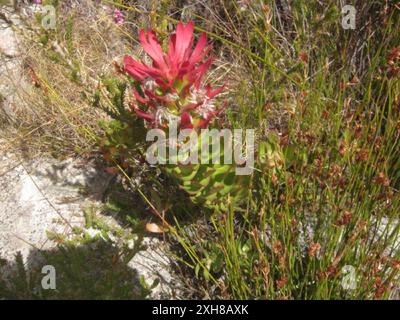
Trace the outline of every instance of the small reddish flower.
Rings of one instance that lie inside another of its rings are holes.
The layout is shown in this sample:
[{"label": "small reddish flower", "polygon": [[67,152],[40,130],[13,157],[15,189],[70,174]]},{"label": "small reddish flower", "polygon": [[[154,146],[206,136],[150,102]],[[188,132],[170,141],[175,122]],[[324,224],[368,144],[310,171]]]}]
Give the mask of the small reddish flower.
[{"label": "small reddish flower", "polygon": [[352,212],[348,211],[346,211],[339,217],[338,217],[335,223],[338,226],[343,226],[347,225],[351,222],[352,216],[353,218]]},{"label": "small reddish flower", "polygon": [[114,12],[114,20],[117,25],[122,25],[124,22],[125,21],[124,16],[121,10],[117,9],[115,9]]},{"label": "small reddish flower", "polygon": [[388,70],[390,75],[394,77],[400,74],[400,47],[394,47],[390,52],[388,56]]},{"label": "small reddish flower", "polygon": [[129,56],[124,57],[124,70],[140,84],[140,91],[133,89],[136,101],[131,104],[137,115],[143,118],[154,127],[166,128],[172,120],[177,120],[182,128],[205,128],[212,119],[218,115],[222,108],[217,108],[213,98],[221,92],[223,87],[212,90],[211,86],[203,84],[203,78],[213,61],[212,57],[206,58],[211,48],[207,43],[207,37],[205,33],[202,34],[194,47],[194,25],[191,21],[185,25],[179,22],[176,31],[169,39],[167,53],[164,52],[154,32],[142,30],[139,33],[139,38],[144,51],[152,58],[152,65],[148,65],[143,62],[138,61]]},{"label": "small reddish flower", "polygon": [[287,283],[288,282],[288,278],[286,277],[282,277],[282,278],[276,281],[276,286],[277,284],[278,289],[282,289]]},{"label": "small reddish flower", "polygon": [[383,172],[379,172],[374,178],[374,182],[377,184],[384,185],[382,186],[386,187],[390,186],[390,181],[386,174]]},{"label": "small reddish flower", "polygon": [[274,254],[278,255],[282,250],[283,246],[282,248],[282,243],[278,240],[277,240],[274,245],[273,250]]},{"label": "small reddish flower", "polygon": [[308,253],[311,258],[315,257],[318,252],[320,251],[321,247],[322,246],[318,243],[316,243],[312,242],[309,247],[308,252]]}]

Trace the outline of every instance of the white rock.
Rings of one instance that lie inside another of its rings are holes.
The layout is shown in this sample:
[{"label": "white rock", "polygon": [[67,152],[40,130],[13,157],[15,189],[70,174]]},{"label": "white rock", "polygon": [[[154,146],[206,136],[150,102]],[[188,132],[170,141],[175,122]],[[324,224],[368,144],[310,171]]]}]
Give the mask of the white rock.
[{"label": "white rock", "polygon": [[88,237],[94,238],[100,234],[101,234],[101,231],[97,229],[92,228],[91,226],[90,228],[86,229],[85,228],[85,232],[90,236]]},{"label": "white rock", "polygon": [[[66,233],[70,231],[72,226],[82,226],[84,221],[82,212],[83,208],[91,203],[96,203],[101,199],[102,195],[110,180],[111,176],[99,170],[95,170],[92,164],[83,165],[77,161],[69,160],[60,162],[53,159],[40,159],[26,163],[21,163],[9,171],[4,170],[7,158],[3,156],[0,166],[2,174],[0,182],[0,256],[7,259],[12,260],[15,254],[20,251],[23,257],[27,257],[32,247],[44,249],[55,245],[48,240],[47,231]],[[16,165],[14,161],[7,166],[12,167]],[[88,195],[83,193],[83,188],[88,190]]]},{"label": "white rock", "polygon": [[160,240],[153,238],[145,238],[142,243],[147,246],[147,249],[137,253],[128,264],[131,268],[136,269],[139,275],[143,276],[148,284],[150,285],[157,279],[159,280],[159,284],[152,290],[150,297],[153,299],[172,299],[181,296],[182,285],[179,281],[173,274],[171,268],[171,262],[164,250],[162,242]]}]

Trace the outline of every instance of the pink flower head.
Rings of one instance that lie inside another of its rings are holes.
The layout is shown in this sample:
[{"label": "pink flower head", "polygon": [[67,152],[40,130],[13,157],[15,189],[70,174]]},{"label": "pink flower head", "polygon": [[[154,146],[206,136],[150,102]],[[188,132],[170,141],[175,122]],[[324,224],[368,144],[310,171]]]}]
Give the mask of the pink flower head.
[{"label": "pink flower head", "polygon": [[114,12],[114,20],[117,25],[122,25],[124,22],[124,16],[121,10],[117,9],[115,9]]},{"label": "pink flower head", "polygon": [[131,105],[137,115],[145,119],[154,127],[168,127],[168,122],[174,119],[178,119],[181,128],[199,128],[206,127],[209,123],[220,111],[216,107],[213,98],[221,92],[223,87],[213,89],[208,85],[203,85],[203,78],[213,61],[212,57],[206,57],[212,47],[207,42],[207,37],[205,33],[201,34],[194,47],[194,25],[191,21],[185,25],[179,21],[175,34],[171,35],[169,39],[167,53],[163,50],[154,32],[150,31],[140,30],[139,37],[142,47],[152,60],[151,66],[139,61],[129,56],[124,57],[124,70],[140,84],[141,93],[134,89],[136,102]]}]

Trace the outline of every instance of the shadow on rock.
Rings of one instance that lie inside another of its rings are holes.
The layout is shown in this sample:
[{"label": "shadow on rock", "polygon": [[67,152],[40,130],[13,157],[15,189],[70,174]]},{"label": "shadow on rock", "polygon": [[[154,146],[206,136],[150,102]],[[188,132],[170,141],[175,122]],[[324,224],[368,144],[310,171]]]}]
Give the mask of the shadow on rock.
[{"label": "shadow on rock", "polygon": [[[10,263],[3,259],[0,263],[0,299],[144,299],[150,292],[151,288],[145,286],[135,269],[130,268],[127,264],[140,248],[124,252],[109,243],[100,239],[91,241],[83,245],[60,245],[54,249],[47,251],[32,250],[25,264],[21,255],[17,254],[15,260]],[[42,284],[52,286],[51,270],[55,271],[54,283],[57,289],[44,289]],[[43,269],[44,266],[53,266],[48,269]]]}]

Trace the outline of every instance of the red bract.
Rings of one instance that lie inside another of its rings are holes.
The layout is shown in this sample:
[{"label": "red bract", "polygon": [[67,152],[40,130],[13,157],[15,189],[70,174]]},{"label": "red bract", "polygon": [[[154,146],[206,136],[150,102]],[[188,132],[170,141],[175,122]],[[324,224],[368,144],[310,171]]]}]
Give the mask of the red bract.
[{"label": "red bract", "polygon": [[145,119],[155,127],[168,127],[169,122],[173,119],[179,120],[181,128],[204,128],[219,112],[214,103],[213,98],[221,92],[223,88],[212,89],[209,85],[204,85],[202,81],[213,60],[212,56],[206,58],[212,46],[207,45],[207,37],[205,33],[202,34],[194,47],[194,25],[191,21],[185,25],[179,22],[176,31],[169,39],[167,53],[164,52],[154,32],[142,30],[139,33],[139,38],[144,51],[152,58],[152,65],[147,65],[128,56],[124,57],[124,68],[127,73],[140,83],[141,93],[134,89],[136,101],[132,106],[137,115]]}]

